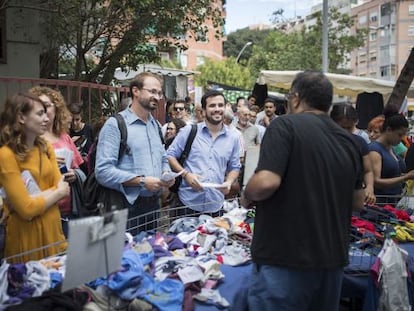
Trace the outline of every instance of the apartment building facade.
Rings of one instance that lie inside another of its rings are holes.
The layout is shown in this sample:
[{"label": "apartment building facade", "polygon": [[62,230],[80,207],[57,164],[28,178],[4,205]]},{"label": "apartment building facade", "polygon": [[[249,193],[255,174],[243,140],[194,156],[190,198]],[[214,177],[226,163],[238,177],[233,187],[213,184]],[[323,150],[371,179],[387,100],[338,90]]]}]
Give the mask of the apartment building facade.
[{"label": "apartment building facade", "polygon": [[412,48],[414,47],[414,1],[410,0],[371,0],[351,7],[351,14],[355,20],[353,31],[358,28],[364,28],[368,30],[368,36],[365,45],[356,50],[351,53],[351,61],[350,65],[353,75],[383,79],[392,81],[396,80],[404,65]]},{"label": "apartment building facade", "polygon": [[[203,65],[206,59],[220,60],[224,60],[223,51],[223,44],[226,39],[224,35],[224,24],[219,31],[222,35],[217,36],[212,20],[208,19],[204,21],[204,26],[208,28],[207,34],[189,32],[182,35],[182,41],[189,47],[185,50],[173,49],[166,51],[160,51],[161,58],[170,60],[175,58],[184,70],[195,70],[199,65]],[[226,16],[225,1],[221,0],[212,1],[212,5],[219,7],[221,9],[223,18]]]}]

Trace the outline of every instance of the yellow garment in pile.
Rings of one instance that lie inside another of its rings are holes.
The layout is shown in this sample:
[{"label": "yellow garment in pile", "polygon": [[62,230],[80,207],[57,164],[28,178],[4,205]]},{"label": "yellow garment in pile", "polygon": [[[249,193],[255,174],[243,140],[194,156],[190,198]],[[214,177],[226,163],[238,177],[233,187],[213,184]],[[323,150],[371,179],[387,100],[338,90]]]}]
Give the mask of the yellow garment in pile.
[{"label": "yellow garment in pile", "polygon": [[[41,152],[38,147],[34,147],[29,153],[25,161],[19,161],[12,150],[6,146],[0,147],[0,185],[5,189],[7,197],[4,203],[7,214],[5,253],[5,257],[16,255],[25,252],[60,241],[65,241],[61,225],[60,214],[57,204],[47,209],[45,200],[43,196],[32,197],[28,192],[21,176],[21,172],[25,170],[29,171],[42,191],[49,189],[55,189],[61,177],[53,148],[48,143],[48,154]],[[65,251],[67,246],[66,242],[38,251],[34,252],[8,260],[12,263],[25,262],[31,260],[37,260]]]}]

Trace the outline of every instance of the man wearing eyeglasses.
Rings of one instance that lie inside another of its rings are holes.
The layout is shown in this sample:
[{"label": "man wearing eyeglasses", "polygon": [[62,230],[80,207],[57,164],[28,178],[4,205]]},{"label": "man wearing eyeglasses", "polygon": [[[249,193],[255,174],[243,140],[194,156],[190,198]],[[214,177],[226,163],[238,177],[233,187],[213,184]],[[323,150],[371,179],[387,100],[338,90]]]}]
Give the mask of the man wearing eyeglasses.
[{"label": "man wearing eyeglasses", "polygon": [[[98,182],[107,187],[121,192],[125,198],[125,207],[129,208],[128,217],[132,226],[142,225],[144,221],[148,226],[138,228],[139,231],[153,229],[157,222],[158,212],[160,208],[160,197],[163,187],[169,187],[173,185],[174,179],[167,182],[161,179],[162,175],[171,171],[168,162],[160,133],[158,121],[150,114],[158,107],[163,96],[161,80],[157,75],[148,72],[144,72],[136,76],[130,85],[130,92],[132,96],[132,101],[129,107],[119,113],[124,118],[128,132],[127,143],[130,152],[126,152],[118,160],[118,155],[120,143],[120,132],[115,118],[109,118],[101,129],[97,147],[95,172]],[[152,213],[143,220],[140,216],[147,213]],[[138,232],[134,229],[133,233]]]},{"label": "man wearing eyeglasses", "polygon": [[[353,208],[357,209],[362,208],[364,202],[362,157],[357,145],[349,134],[332,121],[327,113],[332,103],[333,85],[323,73],[315,71],[306,71],[298,74],[292,83],[288,104],[289,114],[279,117],[270,123],[266,130],[261,146],[259,161],[255,172],[247,184],[244,192],[245,198],[256,201],[255,226],[251,249],[253,264],[248,295],[249,309],[269,311],[276,310],[312,310],[325,311],[338,310],[344,266],[348,265],[348,255],[350,224]],[[242,200],[245,207],[247,202]]]}]

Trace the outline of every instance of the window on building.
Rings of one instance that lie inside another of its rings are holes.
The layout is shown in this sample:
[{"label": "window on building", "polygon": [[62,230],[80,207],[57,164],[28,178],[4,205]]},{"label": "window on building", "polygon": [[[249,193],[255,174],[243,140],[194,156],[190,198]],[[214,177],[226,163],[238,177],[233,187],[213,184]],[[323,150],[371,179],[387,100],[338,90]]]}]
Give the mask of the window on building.
[{"label": "window on building", "polygon": [[380,69],[381,77],[386,77],[390,76],[390,66],[381,66]]},{"label": "window on building", "polygon": [[196,37],[197,38],[195,38],[197,42],[202,42],[207,43],[208,41],[207,34],[202,32],[197,32]]},{"label": "window on building", "polygon": [[414,4],[409,4],[408,14],[410,15],[414,15]]},{"label": "window on building", "polygon": [[170,60],[170,56],[168,52],[159,52],[159,55],[161,59],[166,60]]},{"label": "window on building", "polygon": [[205,63],[205,57],[203,56],[199,56],[201,55],[197,56],[196,63],[197,66],[202,65],[206,64]]},{"label": "window on building", "polygon": [[370,32],[369,39],[371,41],[376,41],[377,39],[377,33],[376,31],[374,32]]},{"label": "window on building", "polygon": [[377,22],[378,19],[377,12],[373,13],[371,13],[370,16],[370,21],[373,22]]},{"label": "window on building", "polygon": [[181,65],[183,68],[187,68],[188,64],[188,55],[184,54],[181,54],[180,57],[180,61]]},{"label": "window on building", "polygon": [[408,29],[408,35],[410,36],[414,36],[414,26],[409,26]]},{"label": "window on building", "polygon": [[361,25],[366,24],[367,20],[367,16],[365,15],[363,15],[359,17],[359,24]]},{"label": "window on building", "polygon": [[6,10],[4,9],[2,10],[0,10],[0,63],[6,63],[6,57],[7,53],[6,44]]},{"label": "window on building", "polygon": [[370,55],[370,60],[371,62],[376,61],[377,57],[376,52],[371,52]]}]

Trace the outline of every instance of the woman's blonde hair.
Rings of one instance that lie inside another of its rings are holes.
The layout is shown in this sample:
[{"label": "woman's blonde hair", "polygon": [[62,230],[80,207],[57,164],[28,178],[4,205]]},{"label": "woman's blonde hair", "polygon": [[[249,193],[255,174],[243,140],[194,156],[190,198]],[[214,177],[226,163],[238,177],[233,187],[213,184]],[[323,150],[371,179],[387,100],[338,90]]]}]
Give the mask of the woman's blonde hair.
[{"label": "woman's blonde hair", "polygon": [[[17,158],[21,161],[25,160],[30,150],[26,142],[26,136],[23,125],[19,122],[19,117],[22,115],[28,115],[33,110],[35,101],[41,103],[46,111],[46,107],[39,98],[30,94],[18,93],[6,100],[3,111],[0,115],[0,146],[7,146],[15,153]],[[38,136],[35,140],[34,144],[39,147],[42,152],[47,152],[47,143],[42,137]]]},{"label": "woman's blonde hair", "polygon": [[60,135],[68,132],[69,128],[68,121],[71,115],[68,109],[65,101],[60,91],[52,89],[48,87],[39,86],[35,86],[29,90],[29,92],[39,97],[42,95],[45,95],[50,98],[51,102],[55,105],[55,118],[53,122],[52,128],[52,132],[56,135]]}]

